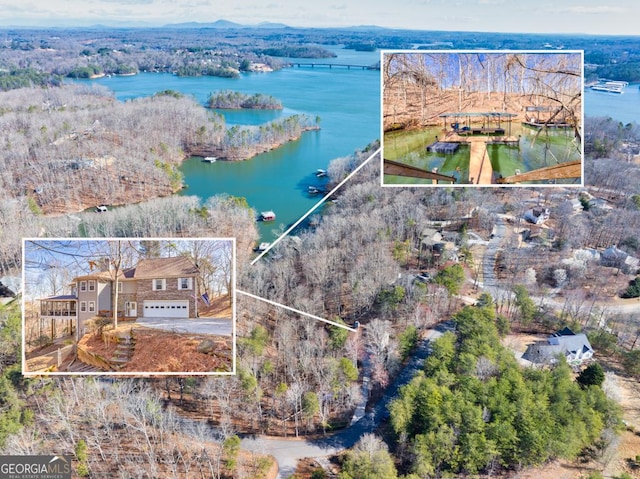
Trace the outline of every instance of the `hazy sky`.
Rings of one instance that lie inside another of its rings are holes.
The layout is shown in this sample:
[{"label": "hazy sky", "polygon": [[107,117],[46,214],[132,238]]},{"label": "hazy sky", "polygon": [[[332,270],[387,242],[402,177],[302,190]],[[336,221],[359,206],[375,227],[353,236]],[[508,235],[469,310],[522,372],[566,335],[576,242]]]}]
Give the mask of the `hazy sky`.
[{"label": "hazy sky", "polygon": [[325,27],[367,25],[424,30],[494,31],[513,32],[620,34],[640,34],[640,2],[632,0],[405,0],[400,2],[385,0],[335,0],[306,2],[298,0],[38,0],[0,0],[0,25],[57,26],[70,26],[100,24],[112,25],[129,24],[152,26],[191,21],[206,22],[224,19],[244,24],[256,24],[264,21],[284,23],[291,26],[310,26]]}]

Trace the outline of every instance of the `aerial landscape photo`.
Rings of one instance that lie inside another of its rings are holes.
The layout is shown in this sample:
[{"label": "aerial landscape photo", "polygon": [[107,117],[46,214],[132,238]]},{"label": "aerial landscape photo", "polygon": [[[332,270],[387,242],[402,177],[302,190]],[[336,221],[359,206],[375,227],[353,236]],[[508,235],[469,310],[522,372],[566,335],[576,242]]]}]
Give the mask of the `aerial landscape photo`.
[{"label": "aerial landscape photo", "polygon": [[626,479],[640,477],[640,42],[636,25],[640,7],[631,1],[504,2],[499,0],[430,1],[393,5],[378,0],[327,4],[145,0],[79,0],[21,3],[0,0],[0,395],[0,476],[26,479],[37,460],[59,469],[57,478],[374,479],[507,478]]}]

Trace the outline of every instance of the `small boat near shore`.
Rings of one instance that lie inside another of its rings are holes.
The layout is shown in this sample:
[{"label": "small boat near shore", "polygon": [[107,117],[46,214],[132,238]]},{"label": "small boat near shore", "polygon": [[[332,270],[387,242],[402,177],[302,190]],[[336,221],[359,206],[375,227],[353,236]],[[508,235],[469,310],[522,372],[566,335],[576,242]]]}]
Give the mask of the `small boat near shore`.
[{"label": "small boat near shore", "polygon": [[208,163],[213,163],[217,161],[217,159],[216,157],[208,156],[209,157],[204,157],[202,161]]},{"label": "small boat near shore", "polygon": [[262,252],[266,250],[270,247],[271,244],[268,242],[262,242],[253,250],[256,252]]},{"label": "small boat near shore", "polygon": [[327,176],[327,172],[325,170],[321,169],[317,169],[315,174],[317,178],[325,177]]},{"label": "small boat near shore", "polygon": [[275,213],[272,211],[263,211],[265,212],[261,212],[259,217],[259,221],[263,221],[267,222],[268,221],[273,221],[277,218],[276,217]]}]

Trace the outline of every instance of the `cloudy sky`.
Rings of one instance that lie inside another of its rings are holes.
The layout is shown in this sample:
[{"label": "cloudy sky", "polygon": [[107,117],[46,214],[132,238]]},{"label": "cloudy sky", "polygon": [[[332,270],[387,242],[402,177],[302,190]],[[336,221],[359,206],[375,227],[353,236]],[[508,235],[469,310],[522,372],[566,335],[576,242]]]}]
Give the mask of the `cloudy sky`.
[{"label": "cloudy sky", "polygon": [[428,30],[488,31],[544,33],[639,34],[640,3],[636,0],[504,0],[404,0],[400,2],[385,0],[328,0],[305,2],[298,0],[50,0],[0,0],[0,25],[55,26],[71,26],[101,24],[112,25],[136,25],[153,26],[190,21],[207,22],[224,19],[244,24],[255,24],[266,21],[284,23],[291,26],[329,27],[365,25]]}]

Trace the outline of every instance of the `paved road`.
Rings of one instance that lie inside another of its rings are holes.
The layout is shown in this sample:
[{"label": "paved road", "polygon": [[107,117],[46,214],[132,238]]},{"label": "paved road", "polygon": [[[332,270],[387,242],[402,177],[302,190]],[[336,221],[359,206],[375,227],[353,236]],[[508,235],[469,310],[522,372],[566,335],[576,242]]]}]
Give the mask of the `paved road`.
[{"label": "paved road", "polygon": [[482,284],[483,290],[489,293],[493,298],[497,298],[501,295],[503,290],[499,287],[497,278],[495,272],[495,264],[497,259],[497,255],[501,248],[502,243],[506,235],[505,219],[498,215],[492,238],[488,242],[483,259],[483,280]]},{"label": "paved road", "polygon": [[429,331],[426,336],[418,345],[412,357],[383,396],[367,415],[343,430],[316,440],[274,438],[262,436],[242,438],[242,448],[272,455],[276,458],[279,466],[278,478],[286,478],[294,473],[299,459],[308,458],[317,458],[335,454],[354,445],[364,434],[375,431],[383,420],[388,418],[388,405],[398,394],[400,388],[409,382],[422,367],[430,349],[430,341],[440,336],[451,325],[442,325],[435,329]]},{"label": "paved road", "polygon": [[190,319],[182,318],[178,319],[174,318],[137,318],[136,323],[143,326],[158,329],[166,330],[181,333],[186,333],[207,334],[225,336],[231,336],[233,329],[233,322],[231,318],[208,318],[203,317]]}]

